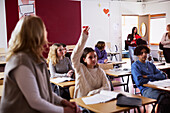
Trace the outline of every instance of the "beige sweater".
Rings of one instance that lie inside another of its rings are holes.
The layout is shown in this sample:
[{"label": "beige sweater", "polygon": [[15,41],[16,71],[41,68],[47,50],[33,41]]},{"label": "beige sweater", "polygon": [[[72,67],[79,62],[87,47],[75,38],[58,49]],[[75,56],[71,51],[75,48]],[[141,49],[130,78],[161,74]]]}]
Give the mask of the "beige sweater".
[{"label": "beige sweater", "polygon": [[167,36],[165,32],[161,40],[161,44],[163,44],[163,47],[166,48],[170,48],[170,40],[168,36],[168,34]]},{"label": "beige sweater", "polygon": [[75,78],[76,76],[75,85],[74,98],[78,98],[81,97],[98,93],[102,90],[111,90],[110,84],[108,79],[107,78],[105,73],[102,69],[98,67],[98,68],[91,69],[87,68],[84,64],[80,63],[80,59],[82,55],[84,48],[86,42],[88,37],[87,35],[83,33],[78,42],[74,50],[73,51],[71,58],[73,67],[75,71]]}]

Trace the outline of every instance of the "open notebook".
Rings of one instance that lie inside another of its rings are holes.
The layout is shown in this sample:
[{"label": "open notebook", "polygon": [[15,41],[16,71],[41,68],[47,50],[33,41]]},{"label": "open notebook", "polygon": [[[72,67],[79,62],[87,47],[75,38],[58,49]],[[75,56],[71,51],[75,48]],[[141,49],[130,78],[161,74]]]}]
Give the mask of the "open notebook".
[{"label": "open notebook", "polygon": [[101,90],[99,94],[92,95],[94,96],[86,97],[82,98],[83,101],[86,105],[91,104],[103,103],[117,98],[117,95],[121,93],[117,92],[116,92],[103,90],[102,91]]},{"label": "open notebook", "polygon": [[61,83],[62,82],[74,80],[75,79],[73,79],[69,77],[57,77],[59,78],[50,79],[51,82],[56,83]]}]

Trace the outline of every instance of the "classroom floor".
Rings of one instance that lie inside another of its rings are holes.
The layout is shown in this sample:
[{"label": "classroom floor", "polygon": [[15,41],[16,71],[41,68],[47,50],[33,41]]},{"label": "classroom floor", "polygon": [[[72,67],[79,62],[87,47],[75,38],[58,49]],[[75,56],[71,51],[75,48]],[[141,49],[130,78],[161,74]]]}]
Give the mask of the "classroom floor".
[{"label": "classroom floor", "polygon": [[[122,64],[122,68],[131,68],[131,66],[130,59],[128,58],[123,58],[122,61],[126,62],[126,64]],[[134,90],[132,82],[131,77],[129,77],[129,93],[134,94]],[[146,113],[151,113],[152,109],[152,105],[151,104],[146,106],[145,105],[146,111]],[[124,87],[122,86],[118,87],[114,87],[114,90],[119,91],[124,91]],[[140,107],[141,113],[144,113],[144,111],[143,107]],[[133,108],[131,111],[130,109],[130,113],[135,113]],[[121,79],[119,78],[115,78],[115,80],[121,81]],[[127,77],[124,77],[125,82],[127,79]],[[139,92],[139,90],[137,87],[137,92]],[[138,113],[137,110],[136,108],[136,113]],[[125,112],[120,112],[123,113]]]}]

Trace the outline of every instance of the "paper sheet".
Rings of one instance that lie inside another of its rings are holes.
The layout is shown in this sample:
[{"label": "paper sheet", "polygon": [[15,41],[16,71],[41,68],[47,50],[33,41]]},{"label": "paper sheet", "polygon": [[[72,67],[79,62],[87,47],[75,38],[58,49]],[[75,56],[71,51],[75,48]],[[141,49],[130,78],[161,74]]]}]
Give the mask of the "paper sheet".
[{"label": "paper sheet", "polygon": [[51,82],[60,83],[65,81],[69,81],[73,79],[69,77],[61,77],[59,78],[52,79],[50,80]]},{"label": "paper sheet", "polygon": [[154,85],[162,87],[166,87],[170,86],[170,79],[164,79],[166,80],[161,80],[152,82],[148,82],[148,84]]},{"label": "paper sheet", "polygon": [[109,101],[113,99],[116,99],[118,94],[120,93],[116,92],[103,90],[98,94],[96,94],[92,96],[88,97],[82,98],[83,102],[87,105],[90,104],[94,104],[101,103]]}]

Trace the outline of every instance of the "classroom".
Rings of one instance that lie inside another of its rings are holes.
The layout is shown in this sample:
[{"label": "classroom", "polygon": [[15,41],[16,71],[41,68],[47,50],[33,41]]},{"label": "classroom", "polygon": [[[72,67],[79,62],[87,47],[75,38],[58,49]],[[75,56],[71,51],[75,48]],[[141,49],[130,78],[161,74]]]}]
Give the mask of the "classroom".
[{"label": "classroom", "polygon": [[[170,112],[168,100],[170,101],[170,31],[170,0],[49,0],[0,0],[0,19],[1,23],[0,30],[0,97],[0,112],[4,113],[15,112],[19,112],[19,108],[23,113],[50,112],[61,113],[74,112],[78,113],[82,112],[87,113],[99,112],[103,113],[106,112],[121,113],[125,112],[132,113],[165,113]],[[133,104],[133,99],[140,102]]]}]

